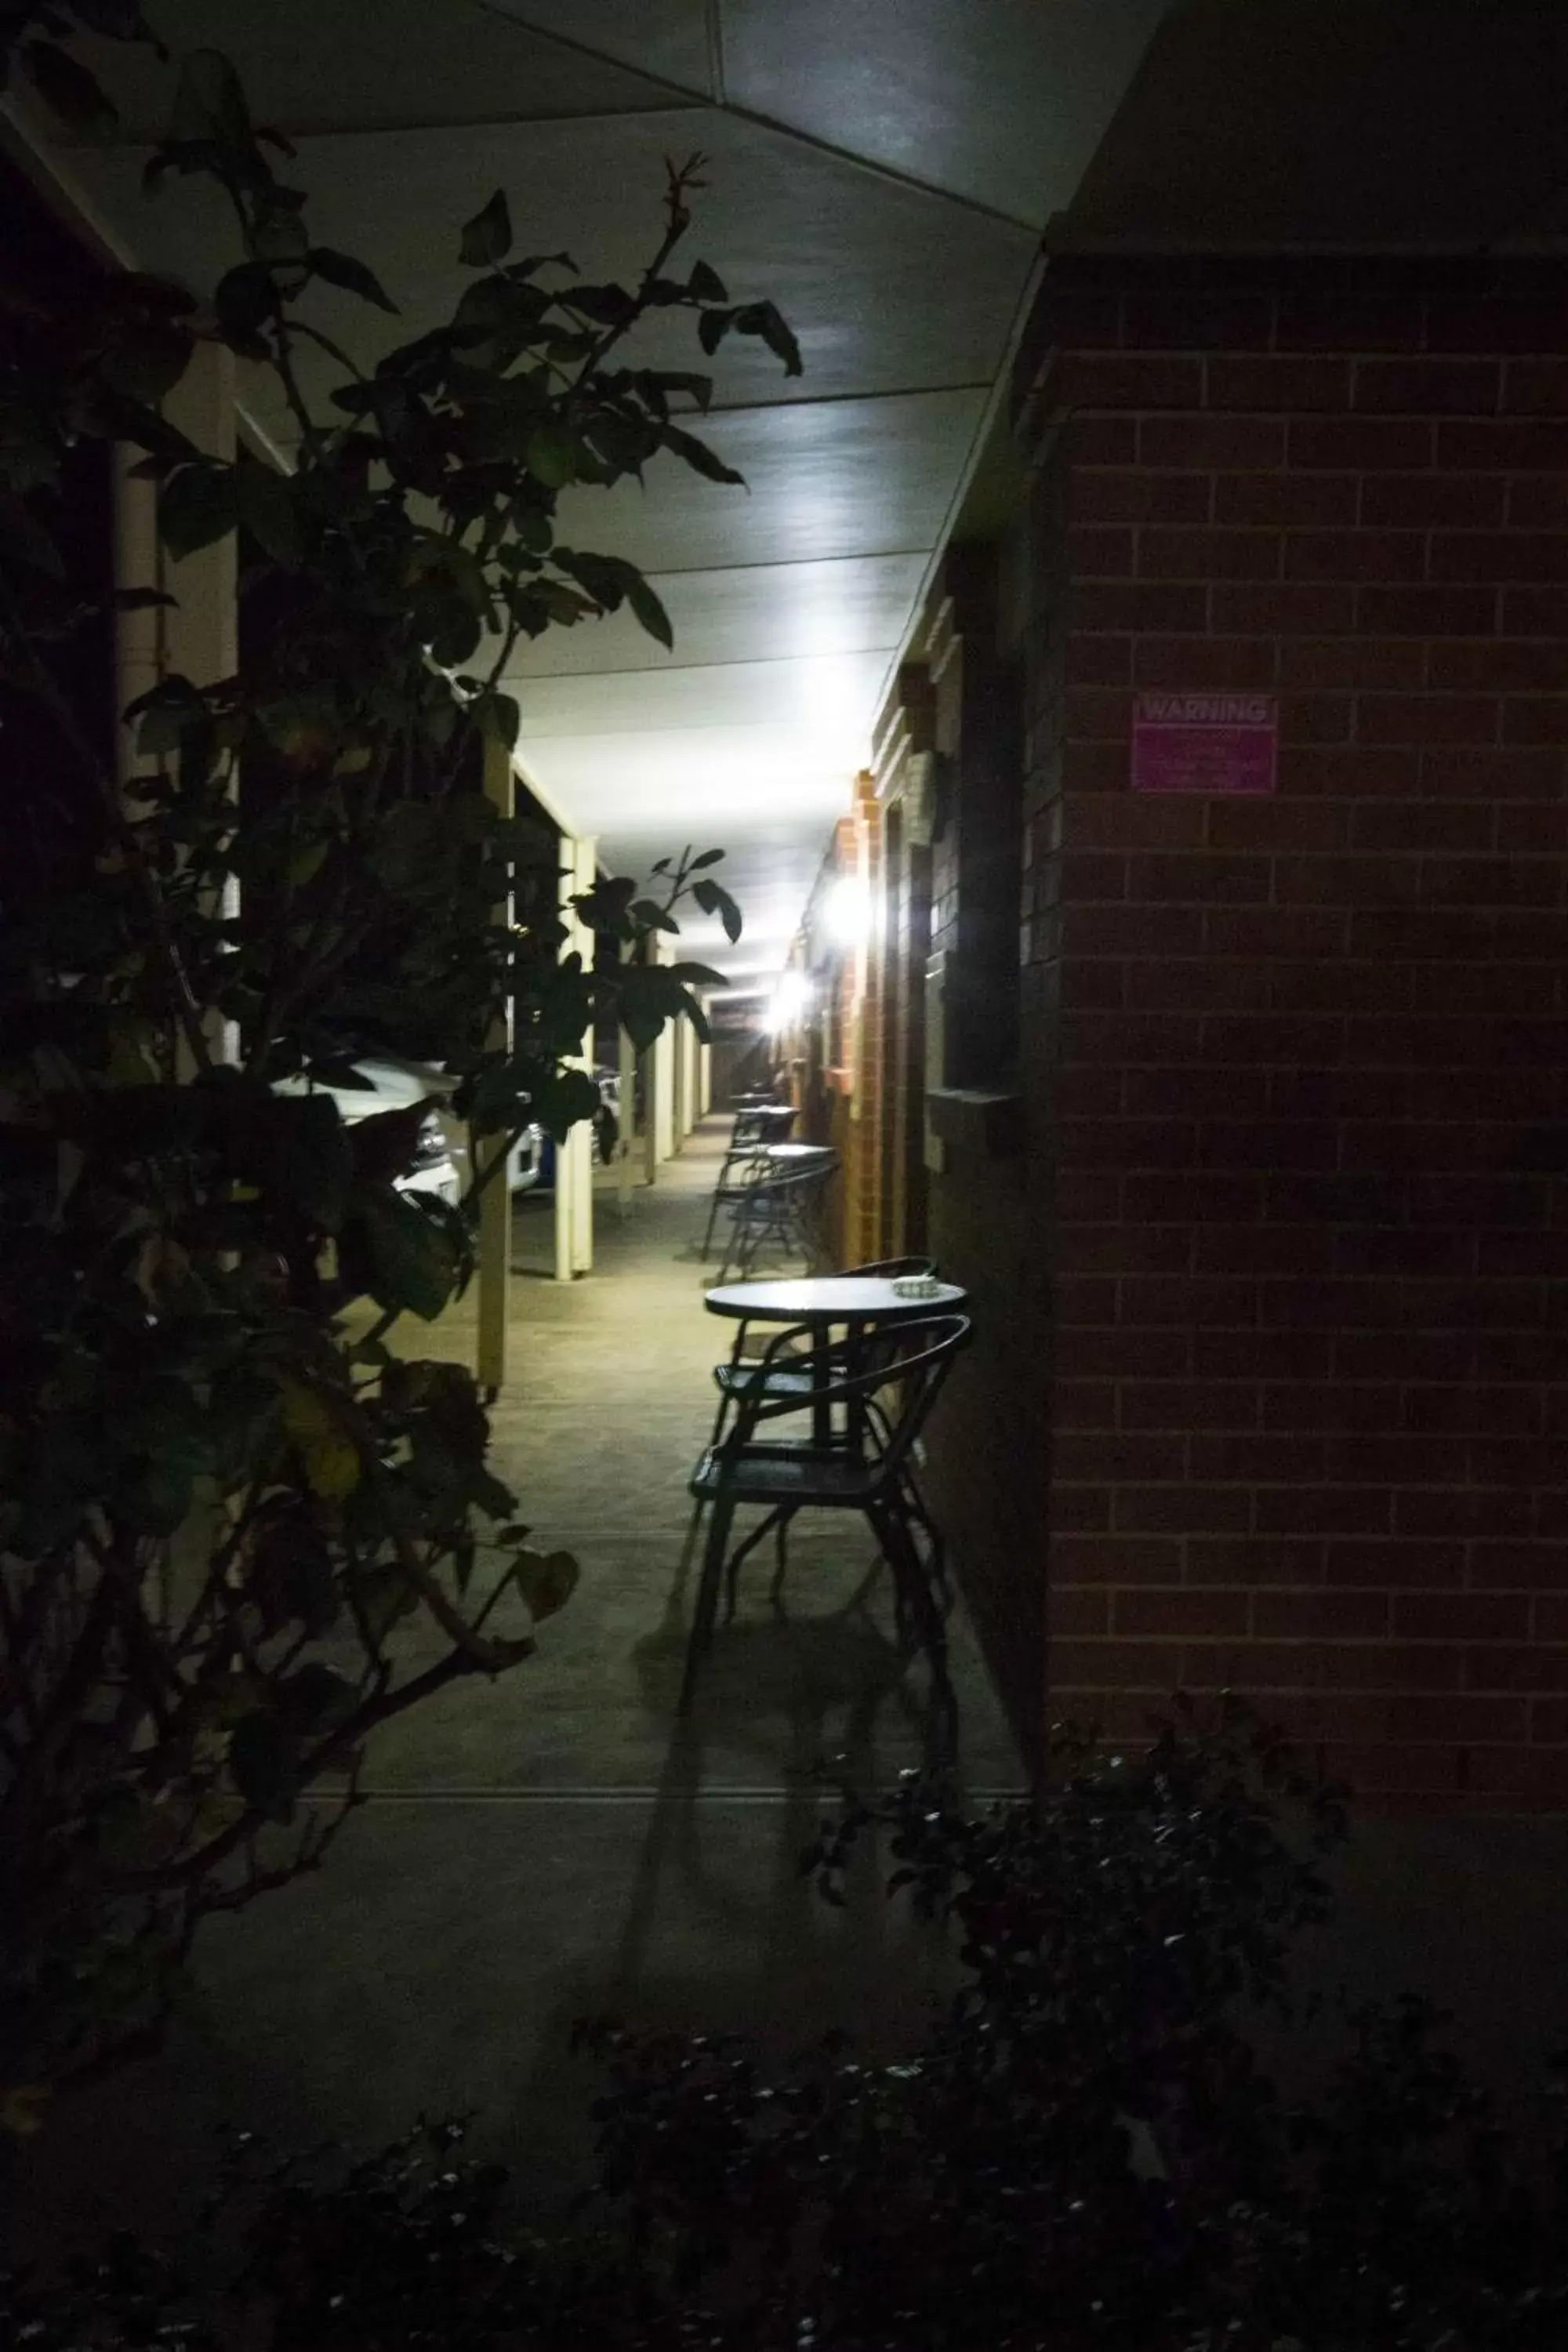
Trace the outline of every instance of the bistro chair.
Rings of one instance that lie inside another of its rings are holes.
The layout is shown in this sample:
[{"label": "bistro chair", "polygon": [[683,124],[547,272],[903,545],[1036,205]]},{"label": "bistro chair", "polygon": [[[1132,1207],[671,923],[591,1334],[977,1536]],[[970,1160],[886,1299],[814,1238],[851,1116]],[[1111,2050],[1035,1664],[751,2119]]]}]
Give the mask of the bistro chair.
[{"label": "bistro chair", "polygon": [[810,1264],[819,1253],[822,1196],[838,1165],[837,1155],[825,1147],[818,1159],[781,1174],[761,1153],[749,1162],[730,1208],[731,1228],[719,1276],[721,1284],[729,1278],[732,1267],[742,1279],[748,1278],[760,1257],[772,1247],[783,1257],[802,1256]]},{"label": "bistro chair", "polygon": [[[932,1579],[944,1596],[949,1591],[945,1538],[927,1507],[916,1473],[923,1456],[923,1446],[917,1437],[903,1465],[902,1475],[910,1515],[928,1536]],[[709,1444],[718,1445],[732,1402],[762,1368],[760,1359],[745,1357],[749,1323],[740,1324],[730,1360],[711,1368],[720,1400]],[[794,1400],[800,1410],[819,1405],[818,1382],[810,1350],[789,1355],[768,1370],[765,1385],[769,1397]],[[912,1255],[840,1269],[843,1276],[872,1279],[937,1278],[937,1262],[927,1255]],[[887,1420],[886,1408],[880,1396],[873,1396],[865,1406],[868,1413]],[[779,1547],[782,1559],[786,1530],[779,1528]],[[703,1505],[699,1501],[695,1515],[700,1518]]]},{"label": "bistro chair", "polygon": [[743,1171],[754,1163],[765,1145],[786,1136],[795,1116],[794,1108],[768,1103],[745,1104],[736,1111],[710,1202],[700,1254],[705,1258],[710,1250],[714,1227],[721,1208],[731,1208],[743,1189]]},{"label": "bistro chair", "polygon": [[[776,1604],[787,1562],[784,1540],[790,1522],[804,1507],[858,1511],[868,1520],[893,1575],[899,1632],[916,1627],[939,1683],[947,1684],[944,1619],[916,1532],[931,1535],[929,1519],[911,1509],[907,1473],[910,1454],[971,1327],[966,1317],[948,1314],[869,1327],[826,1347],[813,1325],[792,1326],[779,1332],[733,1399],[735,1420],[728,1435],[705,1450],[690,1480],[690,1493],[710,1514],[680,1696],[679,1712],[689,1712],[700,1658],[711,1642],[721,1587],[733,1615],[739,1570],[745,1557],[773,1530],[780,1546],[772,1592]],[[763,1435],[784,1418],[823,1406],[842,1408],[842,1428],[828,1445]],[[815,1344],[815,1373],[808,1397],[768,1392],[771,1375],[786,1369],[804,1343]],[[764,1517],[732,1552],[730,1548],[734,1512],[742,1505],[763,1506]],[[895,1408],[869,1409],[889,1387],[897,1389]]]},{"label": "bistro chair", "polygon": [[721,1207],[731,1204],[741,1193],[736,1175],[760,1150],[765,1139],[765,1124],[757,1108],[748,1107],[736,1111],[711,1199],[700,1255],[706,1258],[711,1246],[713,1230]]},{"label": "bistro chair", "polygon": [[[733,1400],[758,1370],[758,1359],[747,1357],[747,1339],[751,1324],[744,1319],[739,1323],[730,1360],[712,1368],[712,1376],[721,1399],[709,1444],[718,1444]],[[931,1278],[937,1276],[936,1261],[925,1255],[909,1255],[839,1269],[842,1277],[873,1279]],[[807,1404],[811,1402],[813,1380],[808,1356],[784,1360],[769,1373],[768,1394],[779,1397],[792,1396]]]}]

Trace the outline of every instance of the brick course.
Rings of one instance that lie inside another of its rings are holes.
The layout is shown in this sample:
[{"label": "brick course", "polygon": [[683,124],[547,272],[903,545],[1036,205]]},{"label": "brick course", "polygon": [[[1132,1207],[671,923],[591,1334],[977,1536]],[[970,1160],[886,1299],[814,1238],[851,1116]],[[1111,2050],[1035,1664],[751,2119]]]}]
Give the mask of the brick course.
[{"label": "brick course", "polygon": [[[1124,1736],[1175,1688],[1243,1687],[1381,1804],[1499,1811],[1568,1802],[1568,283],[1552,265],[1178,264],[1055,264],[1019,362],[1016,411],[1033,486],[1023,1085],[1056,1206],[1048,1241],[1051,1339],[1039,1356],[1047,1461],[1048,1704]],[[1279,792],[1268,801],[1134,798],[1127,761],[1131,695],[1144,687],[1258,688],[1281,696]]]}]

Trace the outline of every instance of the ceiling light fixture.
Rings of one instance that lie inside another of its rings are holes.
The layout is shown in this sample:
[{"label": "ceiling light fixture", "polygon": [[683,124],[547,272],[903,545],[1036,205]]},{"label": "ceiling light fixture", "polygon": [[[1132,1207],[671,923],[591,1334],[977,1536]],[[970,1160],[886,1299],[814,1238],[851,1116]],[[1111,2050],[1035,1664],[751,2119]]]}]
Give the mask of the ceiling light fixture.
[{"label": "ceiling light fixture", "polygon": [[871,893],[866,881],[857,874],[847,874],[837,877],[826,891],[824,910],[826,927],[835,943],[847,949],[866,946],[871,935],[873,913]]},{"label": "ceiling light fixture", "polygon": [[812,1002],[812,989],[805,974],[797,970],[789,970],[781,976],[768,1010],[766,1027],[771,1035],[777,1036],[799,1024],[810,1010]]}]

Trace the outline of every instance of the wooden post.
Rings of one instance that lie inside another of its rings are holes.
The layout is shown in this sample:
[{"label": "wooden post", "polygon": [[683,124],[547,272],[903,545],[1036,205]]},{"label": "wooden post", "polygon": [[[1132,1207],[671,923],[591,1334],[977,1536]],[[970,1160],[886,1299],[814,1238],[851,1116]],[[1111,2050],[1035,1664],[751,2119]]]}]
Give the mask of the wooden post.
[{"label": "wooden post", "polygon": [[[489,1181],[481,1196],[478,1258],[478,1319],[477,1377],[482,1390],[493,1393],[501,1390],[507,1377],[511,1245],[511,1204],[510,1185],[504,1170]],[[484,785],[487,798],[503,818],[510,819],[514,810],[515,781],[510,755],[501,744],[491,742],[485,749]],[[480,1144],[479,1173],[486,1173],[505,1146],[505,1136],[497,1136]],[[496,1022],[491,1043],[511,1044],[512,1013],[510,1000]],[[495,909],[496,921],[510,927],[514,918],[510,893]]]},{"label": "wooden post", "polygon": [[[620,1131],[616,1169],[617,1211],[623,1220],[629,1213],[634,1174],[633,1148],[637,1134],[637,1055],[629,1034],[623,1024],[618,1033]],[[625,961],[630,953],[629,943],[622,946],[622,957]]]},{"label": "wooden post", "polygon": [[[154,617],[161,620],[163,669],[204,688],[232,677],[237,668],[237,534],[233,532],[178,561],[164,557],[162,585],[175,601]],[[164,416],[199,449],[221,460],[233,461],[237,440],[233,353],[216,343],[197,343],[184,374],[163,400]],[[236,1066],[241,1057],[238,1026],[210,1011],[204,1020],[209,1051],[217,1061]],[[132,495],[142,485],[122,479],[120,498],[121,552],[128,561],[142,519]],[[231,875],[225,885],[221,912],[226,921],[239,914],[239,881]],[[126,640],[121,638],[122,657],[131,651]]]},{"label": "wooden post", "polygon": [[[566,1282],[591,1270],[593,1262],[593,1129],[584,1121],[574,1128],[556,1151],[555,1234],[555,1279]],[[571,900],[592,888],[596,866],[596,840],[563,835],[561,844],[561,909],[566,934],[561,950],[563,958],[576,951],[587,963],[595,950],[594,935],[574,912]],[[584,1050],[572,1059],[575,1066],[592,1072],[595,1042],[591,1034],[584,1039]]]}]

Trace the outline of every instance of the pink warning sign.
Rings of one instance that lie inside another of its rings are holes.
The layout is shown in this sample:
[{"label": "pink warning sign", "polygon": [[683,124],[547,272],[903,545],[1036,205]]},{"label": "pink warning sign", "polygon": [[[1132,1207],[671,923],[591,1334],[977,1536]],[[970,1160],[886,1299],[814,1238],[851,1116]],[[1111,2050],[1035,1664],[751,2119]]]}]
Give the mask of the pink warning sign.
[{"label": "pink warning sign", "polygon": [[1274,696],[1258,694],[1150,692],[1135,698],[1131,748],[1131,786],[1136,792],[1264,794],[1277,788],[1278,702]]}]

